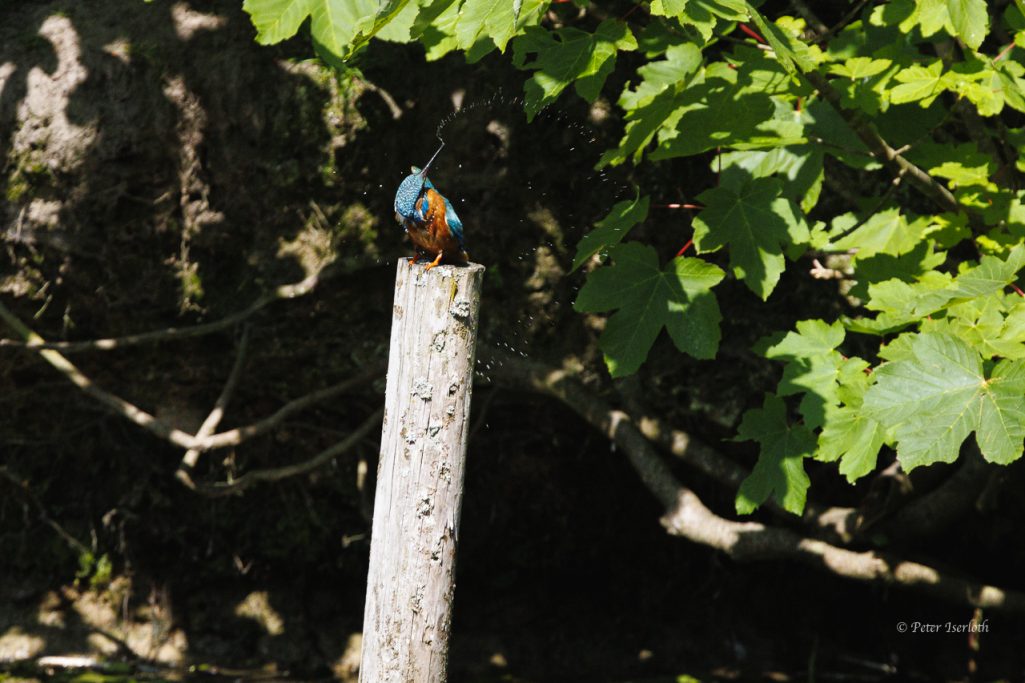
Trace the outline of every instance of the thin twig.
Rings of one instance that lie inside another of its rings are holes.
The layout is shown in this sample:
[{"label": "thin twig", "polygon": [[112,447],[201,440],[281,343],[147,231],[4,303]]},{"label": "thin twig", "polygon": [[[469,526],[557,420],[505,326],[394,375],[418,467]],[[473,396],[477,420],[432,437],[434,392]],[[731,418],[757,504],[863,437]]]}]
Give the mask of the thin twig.
[{"label": "thin twig", "polygon": [[222,483],[198,485],[194,489],[205,496],[216,497],[237,494],[259,482],[272,482],[309,473],[325,465],[354,447],[375,428],[379,428],[385,410],[381,406],[343,440],[303,462],[276,468],[261,469],[250,471],[231,481]]},{"label": "thin twig", "polygon": [[58,351],[46,347],[46,341],[28,327],[8,310],[0,300],[0,318],[18,335],[53,367],[88,395],[122,416],[154,434],[169,441],[175,445],[186,449],[194,447],[194,439],[192,435],[168,425],[154,416],[123,399],[101,388]]},{"label": "thin twig", "polygon": [[375,365],[363,373],[331,386],[290,401],[270,416],[251,424],[202,438],[197,437],[193,439],[193,448],[203,451],[238,445],[242,442],[269,431],[281,423],[288,417],[315,404],[351,390],[379,378],[383,375],[383,366]]},{"label": "thin twig", "polygon": [[13,475],[6,466],[0,466],[0,476],[17,488],[25,499],[35,508],[39,519],[49,526],[74,550],[81,554],[89,553],[91,549],[76,538],[50,517],[42,503],[30,489],[27,483]]},{"label": "thin twig", "polygon": [[803,0],[791,0],[791,4],[794,8],[808,23],[815,32],[819,35],[825,35],[829,33],[829,28],[820,20]]},{"label": "thin twig", "polygon": [[864,7],[871,0],[859,0],[849,12],[836,24],[823,33],[817,36],[812,42],[817,43],[823,42],[843,29],[861,12]]},{"label": "thin twig", "polygon": [[45,347],[45,340],[29,328],[8,310],[0,300],[0,318],[46,360],[50,364],[84,392],[126,419],[179,447],[188,450],[195,449],[202,451],[238,444],[273,428],[289,416],[319,402],[379,377],[382,371],[378,366],[338,384],[312,393],[289,402],[275,413],[261,421],[202,439],[169,425],[131,403],[101,388],[59,352]]},{"label": "thin twig", "polygon": [[119,349],[144,344],[182,339],[206,335],[226,329],[243,321],[270,304],[281,300],[297,298],[312,292],[320,283],[339,274],[340,270],[332,266],[328,266],[299,282],[280,286],[259,298],[245,309],[229,315],[219,320],[188,327],[174,327],[126,336],[82,341],[46,341],[41,338],[33,340],[0,339],[0,347],[6,346],[33,349],[47,349],[71,353],[85,351],[108,350]]},{"label": "thin twig", "polygon": [[[246,324],[238,348],[234,364],[225,384],[212,409],[196,433],[196,439],[205,439],[214,433],[221,420],[238,383],[244,365],[250,337],[251,326]],[[195,488],[191,475],[194,470],[201,451],[195,448],[187,450],[175,474],[176,478],[189,488]]]},{"label": "thin twig", "polygon": [[910,162],[889,145],[868,121],[858,112],[852,112],[844,107],[841,96],[832,86],[827,79],[817,72],[811,71],[803,74],[824,99],[829,102],[869,149],[874,157],[888,168],[896,179],[906,174],[911,183],[936,204],[941,210],[956,213],[961,212],[961,207],[950,191],[921,168]]}]

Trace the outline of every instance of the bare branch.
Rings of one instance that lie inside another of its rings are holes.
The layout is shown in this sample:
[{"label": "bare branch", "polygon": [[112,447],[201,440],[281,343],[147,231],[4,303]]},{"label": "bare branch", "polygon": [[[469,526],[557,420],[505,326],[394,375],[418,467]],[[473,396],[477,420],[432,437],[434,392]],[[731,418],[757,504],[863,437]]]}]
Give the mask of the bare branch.
[{"label": "bare branch", "polygon": [[906,174],[909,181],[942,210],[957,213],[962,209],[950,191],[926,172],[903,157],[884,140],[871,124],[860,113],[850,111],[843,106],[841,96],[821,74],[812,71],[803,74],[823,98],[831,104],[838,113],[851,127],[877,160],[886,166],[895,178],[901,178]]},{"label": "bare branch", "polygon": [[322,282],[340,274],[342,268],[331,265],[297,283],[280,286],[259,298],[248,307],[219,320],[193,326],[178,328],[174,327],[121,337],[107,338],[84,341],[72,341],[50,342],[41,338],[17,340],[11,339],[0,339],[0,347],[12,347],[55,350],[70,353],[74,352],[119,349],[144,344],[176,340],[206,335],[226,329],[243,321],[270,304],[282,300],[298,298],[310,293]]},{"label": "bare branch", "polygon": [[[750,471],[700,439],[684,431],[673,428],[649,409],[642,397],[642,393],[636,382],[629,379],[617,382],[620,395],[632,416],[632,421],[645,437],[682,462],[694,468],[719,483],[732,492],[737,490]],[[859,536],[855,525],[858,517],[856,509],[835,507],[825,508],[808,500],[802,520],[813,536],[844,546]],[[783,519],[792,520],[792,515],[770,499],[765,505],[768,510]]]},{"label": "bare branch", "polygon": [[36,511],[39,518],[56,532],[72,549],[81,554],[89,553],[90,549],[66,530],[51,517],[42,503],[29,487],[27,483],[10,472],[6,466],[0,466],[0,476],[18,489],[21,494]]},{"label": "bare branch", "polygon": [[[226,382],[211,411],[202,424],[196,434],[196,439],[205,439],[214,433],[222,418],[240,377],[248,347],[251,327],[246,324],[237,352],[234,364]],[[175,476],[189,488],[196,488],[191,477],[200,454],[200,450],[192,447],[184,455]]]},{"label": "bare branch", "polygon": [[25,325],[0,302],[0,318],[39,353],[45,360],[84,392],[126,419],[179,447],[189,450],[205,451],[226,446],[236,445],[248,439],[266,432],[278,425],[289,416],[319,402],[335,396],[379,377],[383,372],[378,366],[345,381],[291,401],[269,417],[253,424],[203,438],[199,438],[169,425],[131,403],[101,388],[59,352],[45,347],[45,340]]},{"label": "bare branch", "polygon": [[807,538],[786,529],[770,527],[758,522],[737,522],[720,517],[707,508],[696,494],[679,482],[642,432],[625,413],[613,409],[565,371],[510,357],[505,358],[494,373],[510,384],[548,394],[562,401],[621,448],[645,485],[666,508],[662,523],[669,533],[718,549],[739,561],[767,559],[792,559],[799,560],[849,579],[909,587],[952,601],[980,607],[1025,612],[1025,593],[973,582],[943,574],[930,566],[875,552],[853,552],[820,540]]},{"label": "bare branch", "polygon": [[385,410],[381,407],[373,413],[348,436],[341,441],[303,462],[276,468],[254,470],[244,474],[238,478],[228,482],[195,486],[195,491],[211,497],[216,497],[237,494],[259,482],[272,482],[309,473],[325,465],[354,447],[375,428],[379,428]]},{"label": "bare branch", "polygon": [[791,0],[791,4],[794,8],[808,23],[815,32],[820,35],[825,35],[829,33],[829,28],[820,20],[803,0]]},{"label": "bare branch", "polygon": [[375,364],[368,370],[344,381],[293,400],[287,403],[271,415],[255,423],[202,438],[198,436],[194,438],[192,448],[203,451],[237,445],[249,439],[267,432],[280,424],[288,417],[318,403],[346,392],[377,379],[383,375],[383,366]]},{"label": "bare branch", "polygon": [[0,300],[0,318],[29,345],[33,346],[48,363],[84,392],[112,410],[152,433],[182,448],[192,448],[194,439],[190,434],[170,426],[127,401],[101,388],[58,351],[45,347],[46,341],[30,329],[8,310]]},{"label": "bare branch", "polygon": [[871,0],[858,0],[849,12],[836,24],[824,32],[820,32],[812,42],[818,43],[824,41],[845,28],[861,11]]}]

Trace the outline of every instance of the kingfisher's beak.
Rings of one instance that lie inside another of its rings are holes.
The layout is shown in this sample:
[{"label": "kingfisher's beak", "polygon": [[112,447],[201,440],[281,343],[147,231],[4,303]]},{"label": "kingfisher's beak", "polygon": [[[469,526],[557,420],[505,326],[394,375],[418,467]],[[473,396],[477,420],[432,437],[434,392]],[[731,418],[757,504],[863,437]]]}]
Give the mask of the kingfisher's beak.
[{"label": "kingfisher's beak", "polygon": [[420,172],[421,177],[426,177],[427,172],[429,168],[433,162],[445,145],[444,141],[442,141],[441,144],[434,154],[425,166]]}]

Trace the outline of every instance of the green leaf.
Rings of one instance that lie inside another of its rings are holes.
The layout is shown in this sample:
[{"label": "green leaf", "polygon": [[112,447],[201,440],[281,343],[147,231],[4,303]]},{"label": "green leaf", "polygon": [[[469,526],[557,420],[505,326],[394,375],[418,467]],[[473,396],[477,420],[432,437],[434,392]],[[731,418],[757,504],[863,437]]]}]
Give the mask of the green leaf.
[{"label": "green leaf", "polygon": [[885,431],[877,421],[867,416],[862,409],[864,395],[869,385],[868,363],[855,356],[844,361],[838,373],[838,387],[837,394],[843,404],[829,411],[825,425],[819,437],[815,459],[830,462],[840,460],[839,472],[851,483],[875,469],[879,451],[885,440]]},{"label": "green leaf", "polygon": [[[610,19],[602,22],[593,34],[570,27],[551,32],[539,27],[529,27],[524,35],[513,42],[513,62],[518,68],[535,70],[525,85],[526,100],[525,107],[530,119],[542,108],[556,99],[566,87],[575,81],[578,93],[590,102],[596,98],[606,78],[614,67],[617,51],[636,49],[637,43],[625,22]],[[535,59],[528,61],[528,54],[536,54]]]},{"label": "green leaf", "polygon": [[[848,292],[849,296],[863,300],[868,298],[868,289],[869,285],[896,278],[901,281],[908,283],[915,281],[929,271],[941,266],[946,261],[946,252],[936,252],[933,240],[921,240],[914,249],[899,256],[891,256],[887,254],[878,254],[871,257],[857,257],[853,262],[856,281]],[[925,224],[925,221],[914,221],[913,223]]]},{"label": "green leaf", "polygon": [[620,243],[633,226],[646,220],[650,203],[648,195],[630,200],[625,200],[614,205],[607,216],[595,224],[595,229],[583,237],[578,245],[571,270],[574,271],[592,256],[605,248]]},{"label": "green leaf", "polygon": [[949,161],[929,170],[931,175],[949,179],[954,187],[975,185],[980,186],[989,186],[989,162],[977,166],[966,166],[960,162]]},{"label": "green leaf", "polygon": [[890,101],[895,104],[900,104],[918,101],[922,107],[927,107],[941,94],[946,90],[948,82],[943,76],[943,63],[938,60],[926,67],[915,65],[909,67],[897,73],[895,79],[902,84],[890,90]]},{"label": "green leaf", "polygon": [[983,0],[947,0],[947,7],[951,21],[956,33],[964,42],[967,46],[974,50],[980,46],[987,34],[989,22],[987,3]]},{"label": "green leaf", "polygon": [[954,283],[949,289],[951,299],[967,299],[986,295],[1001,290],[1016,279],[1017,274],[1025,265],[1025,245],[1019,244],[1011,250],[1006,259],[1003,260],[995,256],[984,256],[980,261],[979,265],[966,271],[957,277]]},{"label": "green leaf", "polygon": [[713,171],[720,172],[719,184],[724,186],[739,187],[749,178],[762,178],[778,174],[785,179],[783,190],[785,196],[799,203],[802,211],[810,211],[818,201],[824,179],[823,152],[817,145],[797,145],[763,150],[750,150],[725,152],[711,162]]},{"label": "green leaf", "polygon": [[802,320],[796,324],[796,332],[788,332],[782,340],[771,346],[766,350],[765,357],[775,359],[802,359],[831,354],[844,341],[845,333],[843,326],[837,322],[830,324],[818,319]]},{"label": "green leaf", "polygon": [[504,52],[509,41],[524,28],[539,23],[543,10],[549,4],[544,0],[522,0],[517,17],[513,3],[508,0],[464,0],[459,11],[459,19],[454,32],[459,49],[468,50],[482,40],[490,40],[500,51]]},{"label": "green leaf", "polygon": [[1018,271],[1025,267],[1025,245],[1019,244],[1010,251],[1006,259],[988,255],[981,259],[979,265],[966,270],[955,278],[936,271],[928,271],[917,282],[909,283],[894,279],[868,286],[869,298],[866,307],[883,313],[880,319],[889,327],[921,319],[949,305],[998,292],[1016,279]]},{"label": "green leaf", "polygon": [[987,460],[999,464],[1008,464],[1021,457],[1025,435],[1025,362],[1004,360],[996,365],[986,388],[981,397],[982,407],[976,438],[982,453]]},{"label": "green leaf", "polygon": [[311,35],[315,46],[322,59],[338,67],[351,54],[359,37],[373,30],[379,6],[375,0],[316,0],[312,3],[311,22]]},{"label": "green leaf", "polygon": [[633,242],[612,246],[608,251],[614,265],[600,268],[590,274],[574,305],[577,311],[598,312],[620,309],[608,319],[599,341],[611,376],[620,377],[634,373],[645,360],[652,345],[664,326],[679,350],[698,358],[714,358],[720,339],[719,324],[722,316],[711,288],[720,282],[725,274],[718,267],[695,258],[676,257],[660,270],[656,252],[652,247]]},{"label": "green leaf", "polygon": [[257,31],[257,42],[264,45],[274,44],[294,36],[304,21],[309,17],[316,0],[246,0],[243,4],[243,10],[248,13],[253,24]]},{"label": "green leaf", "polygon": [[455,30],[459,20],[460,0],[436,0],[430,4],[423,7],[417,17],[411,30],[411,35],[419,36],[419,40],[425,47],[427,60],[432,62],[459,48],[455,34]]},{"label": "green leaf", "polygon": [[1020,458],[1025,437],[1025,367],[1021,361],[1001,361],[989,379],[984,376],[982,360],[978,352],[962,340],[945,334],[924,333],[914,336],[910,345],[910,354],[883,365],[875,372],[876,382],[866,393],[863,407],[866,414],[894,432],[898,458],[905,470],[938,462],[952,462],[957,459],[962,442],[974,431],[982,454],[988,461],[1004,464]]},{"label": "green leaf", "polygon": [[917,0],[917,21],[920,26],[923,37],[930,37],[945,27],[950,25],[951,33],[955,32],[950,22],[950,15],[945,0]]},{"label": "green leaf", "polygon": [[844,406],[831,413],[819,437],[816,459],[829,462],[841,460],[839,471],[851,484],[875,469],[879,451],[885,440],[885,431],[878,421],[866,416],[860,409]]},{"label": "green leaf", "polygon": [[809,233],[805,221],[789,200],[781,196],[782,186],[778,180],[770,178],[753,179],[738,190],[725,186],[706,191],[697,198],[706,205],[694,221],[694,240],[699,253],[712,252],[729,245],[730,265],[736,277],[743,279],[749,288],[764,300],[770,295],[785,268],[784,249],[793,245],[808,243]]},{"label": "green leaf", "polygon": [[803,511],[810,481],[804,469],[803,460],[814,452],[815,440],[811,432],[803,426],[789,426],[786,420],[786,408],[782,398],[766,393],[762,408],[746,411],[738,431],[737,441],[758,441],[760,448],[758,460],[750,475],[743,481],[736,496],[735,505],[738,514],[750,514],[771,496],[786,510],[798,516]]},{"label": "green leaf", "polygon": [[951,334],[971,344],[987,359],[997,357],[1011,359],[1025,358],[1025,303],[1016,302],[1009,306],[1006,302],[1008,296],[997,293],[987,296],[977,298],[949,307],[945,321],[948,326]]},{"label": "green leaf", "polygon": [[780,64],[790,76],[795,76],[799,72],[811,71],[815,66],[809,46],[778,26],[769,23],[750,3],[746,3],[751,20],[772,48]]},{"label": "green leaf", "polygon": [[652,15],[658,16],[675,17],[681,14],[685,9],[687,4],[687,0],[652,0],[650,7],[650,11]]},{"label": "green leaf", "polygon": [[[676,108],[659,129],[659,147],[648,156],[653,161],[698,154],[717,147],[735,147],[748,144],[753,147],[773,147],[783,144],[804,142],[801,123],[791,116],[779,117],[774,101],[764,93],[746,91],[738,93],[734,83],[716,78],[687,88],[676,100]],[[781,129],[777,124],[781,119],[790,124],[789,130]]]},{"label": "green leaf", "polygon": [[834,243],[829,249],[841,251],[855,249],[859,259],[868,258],[877,254],[885,254],[897,256],[910,252],[918,245],[922,238],[922,226],[914,224],[910,225],[897,208],[892,208],[880,212],[867,219],[862,225]]},{"label": "green leaf", "polygon": [[928,271],[914,283],[907,283],[895,278],[879,283],[874,283],[868,286],[869,300],[866,304],[866,308],[883,312],[894,321],[913,321],[918,320],[939,310],[951,300],[949,289],[953,280],[949,275],[935,271]]},{"label": "green leaf", "polygon": [[888,59],[875,59],[868,57],[855,57],[847,60],[842,64],[835,64],[830,66],[830,72],[854,80],[859,80],[871,77],[883,72],[893,64],[892,60]]},{"label": "green leaf", "polygon": [[778,389],[778,396],[804,394],[799,409],[808,428],[815,429],[822,426],[828,412],[839,402],[837,377],[844,358],[835,349],[844,340],[845,330],[839,321],[829,325],[820,320],[805,320],[797,323],[795,332],[788,332],[781,341],[769,347],[765,353],[765,357],[787,361]]},{"label": "green leaf", "polygon": [[308,16],[311,20],[311,33],[316,49],[323,59],[332,65],[341,66],[350,55],[402,14],[405,33],[403,38],[403,28],[396,26],[391,35],[392,39],[409,39],[408,29],[415,14],[413,9],[406,11],[410,0],[297,0],[245,0],[243,6],[257,30],[257,41],[263,44],[277,43],[294,35]]},{"label": "green leaf", "polygon": [[652,15],[676,18],[684,26],[693,27],[705,42],[709,40],[719,19],[732,20],[746,20],[748,17],[746,5],[742,0],[653,0],[650,7]]},{"label": "green leaf", "polygon": [[643,80],[634,90],[627,85],[617,102],[624,110],[630,111],[649,104],[653,98],[664,91],[669,87],[683,82],[700,67],[702,60],[701,51],[691,43],[669,46],[665,52],[664,59],[650,62],[638,68],[637,73]]}]

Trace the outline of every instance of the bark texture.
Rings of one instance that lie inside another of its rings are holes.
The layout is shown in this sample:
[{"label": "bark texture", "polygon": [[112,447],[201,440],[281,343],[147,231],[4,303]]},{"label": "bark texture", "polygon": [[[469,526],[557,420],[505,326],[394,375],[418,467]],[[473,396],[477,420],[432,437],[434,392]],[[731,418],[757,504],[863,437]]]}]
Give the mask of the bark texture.
[{"label": "bark texture", "polygon": [[385,410],[374,512],[360,681],[377,683],[414,681],[433,682],[445,680],[455,573],[456,546],[462,499],[480,294],[484,267],[473,263],[467,267],[440,266],[430,271],[401,259],[397,268]]}]

